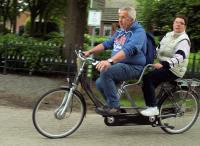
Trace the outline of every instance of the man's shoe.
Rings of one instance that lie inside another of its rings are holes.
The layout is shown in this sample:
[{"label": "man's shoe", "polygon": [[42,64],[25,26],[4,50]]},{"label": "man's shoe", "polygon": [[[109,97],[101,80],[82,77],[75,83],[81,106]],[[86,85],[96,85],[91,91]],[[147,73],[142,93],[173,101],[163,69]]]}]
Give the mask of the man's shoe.
[{"label": "man's shoe", "polygon": [[95,111],[96,111],[96,113],[103,115],[115,115],[120,114],[120,109],[118,108],[111,108],[107,106],[102,107],[104,108],[100,107],[97,107]]},{"label": "man's shoe", "polygon": [[142,111],[141,110],[141,114],[144,116],[152,116],[159,115],[159,111],[157,107],[150,107],[146,109]]},{"label": "man's shoe", "polygon": [[116,115],[120,114],[120,108],[112,108],[106,112],[110,115]]},{"label": "man's shoe", "polygon": [[110,108],[108,106],[104,106],[102,107],[98,107],[95,109],[96,113],[97,113],[101,115],[107,115],[106,110],[107,112],[107,108]]}]

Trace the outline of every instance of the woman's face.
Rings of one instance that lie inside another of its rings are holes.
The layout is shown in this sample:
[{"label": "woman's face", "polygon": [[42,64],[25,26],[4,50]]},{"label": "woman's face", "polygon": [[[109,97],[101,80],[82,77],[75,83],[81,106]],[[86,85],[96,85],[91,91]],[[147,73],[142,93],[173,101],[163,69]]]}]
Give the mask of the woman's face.
[{"label": "woman's face", "polygon": [[181,33],[185,31],[186,27],[184,19],[180,18],[176,18],[173,23],[173,31],[177,33]]},{"label": "woman's face", "polygon": [[120,28],[122,28],[126,30],[132,25],[133,19],[128,16],[128,12],[126,11],[120,11],[119,14],[119,22]]}]

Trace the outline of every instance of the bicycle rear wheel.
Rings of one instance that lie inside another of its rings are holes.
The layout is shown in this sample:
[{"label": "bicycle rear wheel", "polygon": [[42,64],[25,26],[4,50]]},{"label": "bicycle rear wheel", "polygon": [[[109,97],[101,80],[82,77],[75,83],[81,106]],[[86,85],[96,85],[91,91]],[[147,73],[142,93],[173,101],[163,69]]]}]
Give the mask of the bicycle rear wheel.
[{"label": "bicycle rear wheel", "polygon": [[160,111],[159,124],[161,125],[162,131],[163,129],[166,133],[173,134],[177,134],[182,133],[190,129],[197,119],[198,118],[199,110],[199,104],[197,95],[193,92],[189,92],[186,90],[177,90],[172,93],[174,95],[171,97],[170,98],[167,94],[164,98],[160,104]]},{"label": "bicycle rear wheel", "polygon": [[44,136],[50,138],[62,138],[68,136],[77,130],[78,128],[81,124],[83,120],[86,110],[86,106],[85,101],[78,91],[74,92],[70,102],[69,101],[69,105],[65,111],[65,112],[64,116],[58,116],[58,112],[62,111],[63,107],[61,104],[65,95],[68,99],[68,95],[70,90],[69,88],[57,88],[59,89],[55,89],[51,90],[42,96],[41,97],[36,104],[34,108],[32,116],[33,122],[34,125],[38,132]]}]

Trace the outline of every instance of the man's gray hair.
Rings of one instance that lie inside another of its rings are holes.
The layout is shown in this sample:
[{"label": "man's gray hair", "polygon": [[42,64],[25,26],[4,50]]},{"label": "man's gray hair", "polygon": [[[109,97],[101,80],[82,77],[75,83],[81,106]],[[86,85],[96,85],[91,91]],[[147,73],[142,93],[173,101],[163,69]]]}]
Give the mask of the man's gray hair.
[{"label": "man's gray hair", "polygon": [[128,16],[134,20],[136,19],[136,11],[134,7],[122,7],[124,8],[120,8],[119,11],[119,12],[122,11],[127,11],[128,12]]}]

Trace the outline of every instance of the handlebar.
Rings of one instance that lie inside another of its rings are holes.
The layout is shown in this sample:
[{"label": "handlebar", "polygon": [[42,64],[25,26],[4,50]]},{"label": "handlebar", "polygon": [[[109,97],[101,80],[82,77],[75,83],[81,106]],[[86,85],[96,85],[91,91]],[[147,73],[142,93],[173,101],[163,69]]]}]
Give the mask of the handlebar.
[{"label": "handlebar", "polygon": [[[90,63],[95,66],[101,61],[99,61],[90,57],[86,57],[82,51],[80,50],[77,51],[76,49],[75,52],[78,58],[85,62]],[[144,74],[147,69],[150,70],[151,70],[155,69],[153,65],[154,64],[149,64],[145,66],[137,82],[135,83],[138,84],[140,82]]]},{"label": "handlebar", "polygon": [[82,51],[80,50],[77,51],[76,49],[75,52],[78,58],[82,60],[83,61],[88,62],[86,63],[90,63],[95,66],[99,63],[99,61],[90,57],[86,57]]},{"label": "handlebar", "polygon": [[[178,86],[190,86],[194,87],[196,86],[200,86],[200,80],[196,79],[177,79],[176,81]],[[76,49],[75,52],[78,58],[85,62],[90,63],[95,66],[101,61],[99,61],[90,57],[86,57],[82,51],[80,50],[77,51]],[[144,74],[147,69],[150,70],[151,70],[155,69],[153,65],[154,64],[149,64],[145,66],[138,80],[135,84],[138,84],[141,80]]]},{"label": "handlebar", "polygon": [[[94,66],[98,64],[100,61],[97,60],[90,57],[86,57],[82,51],[80,50],[77,51],[76,49],[75,52],[78,58],[82,60],[83,61],[85,61],[93,64],[91,65],[95,65]],[[148,68],[149,69],[154,69],[154,68],[153,64],[149,64],[144,67],[143,72]]]}]

